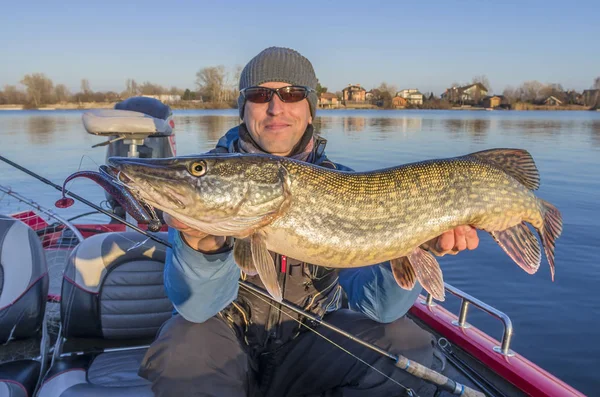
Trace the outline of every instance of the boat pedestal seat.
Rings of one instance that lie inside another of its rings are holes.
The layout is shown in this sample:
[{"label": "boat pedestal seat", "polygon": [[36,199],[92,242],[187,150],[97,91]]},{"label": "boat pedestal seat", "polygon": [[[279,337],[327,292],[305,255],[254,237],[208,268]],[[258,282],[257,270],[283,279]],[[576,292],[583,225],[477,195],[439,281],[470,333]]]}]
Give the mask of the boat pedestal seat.
[{"label": "boat pedestal seat", "polygon": [[[56,347],[55,359],[40,388],[39,397],[122,396],[153,396],[150,383],[137,375],[141,362],[148,347],[165,321],[172,317],[173,307],[165,292],[163,275],[166,256],[166,247],[136,232],[104,233],[87,238],[76,247],[69,258],[63,275],[61,307],[62,334]],[[167,233],[158,233],[158,237],[167,240]]]},{"label": "boat pedestal seat", "polygon": [[56,361],[47,377],[39,396],[81,397],[94,396],[100,397],[107,396],[153,396],[150,382],[137,375],[142,360],[146,351],[145,348],[131,350],[113,351],[97,354],[88,354],[73,356],[63,357]]},{"label": "boat pedestal seat", "polygon": [[41,366],[40,361],[30,360],[17,360],[0,364],[0,396],[23,397],[33,396],[39,378]]}]

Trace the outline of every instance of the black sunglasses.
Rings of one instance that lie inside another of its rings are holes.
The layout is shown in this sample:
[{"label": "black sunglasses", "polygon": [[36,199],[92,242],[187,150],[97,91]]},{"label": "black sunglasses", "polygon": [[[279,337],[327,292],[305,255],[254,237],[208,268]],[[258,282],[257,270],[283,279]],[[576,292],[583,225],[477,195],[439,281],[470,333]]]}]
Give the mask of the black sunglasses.
[{"label": "black sunglasses", "polygon": [[311,92],[315,92],[315,90],[309,87],[301,86],[286,86],[275,89],[269,88],[267,87],[256,86],[243,89],[240,92],[244,97],[247,100],[254,103],[267,103],[271,101],[275,92],[282,102],[291,103],[298,102],[308,97]]}]

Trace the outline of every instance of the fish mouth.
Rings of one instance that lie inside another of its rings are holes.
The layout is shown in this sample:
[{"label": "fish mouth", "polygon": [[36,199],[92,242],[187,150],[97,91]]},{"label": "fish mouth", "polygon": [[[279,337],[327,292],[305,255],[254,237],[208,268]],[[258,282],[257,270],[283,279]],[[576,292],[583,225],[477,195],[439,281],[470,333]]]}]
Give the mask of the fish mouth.
[{"label": "fish mouth", "polygon": [[[168,171],[168,165],[173,163],[168,160],[164,161],[165,164],[158,164],[150,166],[144,160],[127,158],[116,158],[110,157],[107,162],[107,166],[101,167],[101,171],[113,178],[115,182],[127,189],[140,201],[163,210],[168,209],[161,200],[157,201],[154,196],[159,197],[166,197],[177,209],[182,210],[187,207],[175,192],[171,192],[166,189],[161,189],[153,182],[157,181],[172,182],[172,178],[167,175],[162,171]],[[137,178],[136,174],[143,174],[135,170],[135,166],[142,167],[145,171],[142,178]],[[155,171],[150,173],[151,170]]]},{"label": "fish mouth", "polygon": [[106,175],[111,178],[120,185],[125,187],[129,187],[126,185],[134,181],[130,178],[123,172],[118,168],[114,166],[110,165],[101,165],[99,168],[101,173]]}]

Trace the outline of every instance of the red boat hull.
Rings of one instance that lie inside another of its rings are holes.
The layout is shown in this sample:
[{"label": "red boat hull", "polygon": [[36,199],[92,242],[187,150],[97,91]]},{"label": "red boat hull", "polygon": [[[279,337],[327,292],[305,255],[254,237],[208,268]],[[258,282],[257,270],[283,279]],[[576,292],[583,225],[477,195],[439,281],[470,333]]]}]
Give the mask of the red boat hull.
[{"label": "red boat hull", "polygon": [[426,300],[422,295],[415,305],[409,311],[417,318],[454,344],[473,356],[523,392],[533,396],[585,396],[583,394],[515,352],[514,356],[508,357],[494,351],[494,346],[500,346],[500,342],[475,327],[461,328],[452,324],[452,320],[457,320],[457,316],[438,305],[430,307],[418,301]]}]

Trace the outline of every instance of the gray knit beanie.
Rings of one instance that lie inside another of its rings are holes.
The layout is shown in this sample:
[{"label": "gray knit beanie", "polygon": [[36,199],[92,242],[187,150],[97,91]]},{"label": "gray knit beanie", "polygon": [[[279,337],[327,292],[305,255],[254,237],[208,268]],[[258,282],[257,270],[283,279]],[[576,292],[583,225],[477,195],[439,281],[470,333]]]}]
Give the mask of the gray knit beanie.
[{"label": "gray knit beanie", "polygon": [[[296,51],[288,48],[276,47],[270,47],[261,52],[248,62],[240,74],[239,89],[241,90],[248,87],[255,86],[268,82],[282,82],[294,85],[305,86],[316,89],[317,83],[317,79],[312,65],[309,60]],[[312,118],[314,119],[317,105],[317,96],[315,92],[311,92],[307,98],[309,105]],[[240,117],[243,119],[245,101],[243,95],[239,94],[238,103]]]}]

